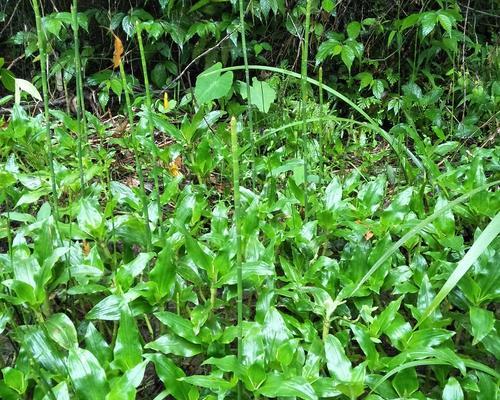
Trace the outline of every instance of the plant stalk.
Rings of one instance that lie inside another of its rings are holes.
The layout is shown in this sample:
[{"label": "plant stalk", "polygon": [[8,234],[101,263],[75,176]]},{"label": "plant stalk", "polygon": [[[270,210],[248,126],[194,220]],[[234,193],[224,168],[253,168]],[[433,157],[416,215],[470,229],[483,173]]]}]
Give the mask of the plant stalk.
[{"label": "plant stalk", "polygon": [[[230,125],[231,137],[233,180],[234,204],[234,219],[237,251],[236,256],[237,280],[237,312],[238,334],[238,352],[237,356],[239,365],[242,365],[242,347],[243,329],[242,325],[243,313],[243,288],[242,265],[242,258],[241,221],[241,206],[239,180],[239,153],[236,122],[236,118],[232,116]],[[242,396],[242,386],[240,381],[238,384],[238,400],[241,400]]]},{"label": "plant stalk", "polygon": [[244,11],[243,0],[239,0],[239,12],[241,35],[243,57],[245,69],[245,78],[247,98],[247,114],[249,131],[250,145],[251,149],[252,171],[252,188],[255,189],[256,179],[256,154],[254,133],[253,126],[253,114],[251,98],[250,81],[250,74],[249,74],[247,50],[246,41],[245,20]]},{"label": "plant stalk", "polygon": [[83,142],[87,137],[87,126],[84,101],[83,90],[82,68],[79,48],[79,44],[77,8],[77,0],[73,0],[73,4],[71,8],[72,22],[74,45],[75,69],[77,106],[76,109],[77,116],[78,136],[77,142],[78,150],[78,161],[80,178],[81,192],[83,196],[85,187],[83,163]]},{"label": "plant stalk", "polygon": [[163,213],[160,201],[159,181],[157,172],[158,162],[157,163],[158,155],[158,150],[154,138],[154,125],[151,117],[152,109],[152,100],[147,70],[147,66],[144,48],[142,38],[142,29],[140,24],[136,22],[136,32],[138,40],[145,87],[148,127],[150,143],[152,150],[152,173],[154,184],[154,196],[157,202],[158,216],[158,223],[160,235],[162,231]]},{"label": "plant stalk", "polygon": [[151,251],[152,247],[152,236],[149,221],[149,215],[148,206],[149,204],[145,189],[143,172],[140,163],[137,141],[136,137],[131,104],[126,77],[122,61],[121,60],[119,66],[123,89],[124,90],[126,106],[130,129],[131,140],[133,148],[136,171],[140,184],[143,207],[143,213],[145,220],[145,224],[147,240],[146,247],[147,251]]}]

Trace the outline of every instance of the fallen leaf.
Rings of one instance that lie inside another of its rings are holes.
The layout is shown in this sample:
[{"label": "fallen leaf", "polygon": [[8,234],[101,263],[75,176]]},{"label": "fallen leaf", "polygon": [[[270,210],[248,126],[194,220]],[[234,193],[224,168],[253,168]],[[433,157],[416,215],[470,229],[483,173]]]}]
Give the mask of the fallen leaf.
[{"label": "fallen leaf", "polygon": [[120,65],[121,61],[121,57],[123,54],[124,50],[123,45],[121,40],[118,36],[113,33],[114,39],[114,45],[113,62],[114,68],[116,68]]}]

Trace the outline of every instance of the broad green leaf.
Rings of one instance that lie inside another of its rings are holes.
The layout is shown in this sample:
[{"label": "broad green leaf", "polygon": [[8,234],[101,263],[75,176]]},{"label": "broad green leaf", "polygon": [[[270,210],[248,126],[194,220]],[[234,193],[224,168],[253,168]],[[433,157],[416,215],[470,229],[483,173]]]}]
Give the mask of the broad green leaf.
[{"label": "broad green leaf", "polygon": [[268,83],[264,81],[259,81],[255,76],[252,80],[252,84],[250,88],[251,100],[252,104],[258,108],[260,112],[267,113],[269,112],[270,107],[274,102],[276,98],[276,92]]},{"label": "broad green leaf", "polygon": [[114,355],[113,366],[125,372],[133,368],[142,361],[142,347],[140,341],[140,335],[136,321],[132,315],[128,306],[122,307],[116,342],[113,351]]},{"label": "broad green leaf", "polygon": [[24,91],[26,92],[36,100],[41,101],[42,101],[42,98],[40,94],[36,88],[32,83],[28,81],[23,79],[15,78],[15,104],[20,104],[21,98],[21,92]]},{"label": "broad green leaf", "polygon": [[450,35],[451,35],[452,23],[451,19],[446,15],[441,13],[439,14],[438,15],[438,19],[440,24],[445,31]]},{"label": "broad green leaf", "polygon": [[157,284],[159,298],[163,298],[169,295],[174,284],[177,271],[176,265],[173,259],[173,252],[171,247],[167,244],[158,255],[155,265],[149,275],[151,281]]},{"label": "broad green leaf", "polygon": [[192,357],[202,352],[201,346],[191,343],[184,339],[174,335],[170,334],[166,334],[161,336],[156,340],[145,345],[145,348],[156,350],[161,352],[165,354],[173,354],[178,356],[187,357]]},{"label": "broad green leaf", "polygon": [[326,188],[325,193],[325,205],[327,210],[333,211],[339,207],[342,197],[342,185],[338,177],[334,177],[330,183]]},{"label": "broad green leaf", "polygon": [[307,400],[317,400],[318,398],[313,388],[307,380],[300,376],[296,376],[289,378],[277,373],[269,376],[263,385],[257,392],[266,397],[298,397]]},{"label": "broad green leaf", "polygon": [[352,377],[352,368],[351,363],[345,354],[344,349],[342,345],[338,339],[330,334],[326,337],[324,345],[325,355],[327,362],[327,366],[330,373],[331,374],[340,381],[345,382],[350,382]]},{"label": "broad green leaf", "polygon": [[325,12],[330,13],[335,10],[336,4],[336,0],[322,0],[322,7]]},{"label": "broad green leaf", "polygon": [[92,353],[87,350],[79,348],[71,348],[67,360],[67,368],[77,394],[80,399],[86,400],[105,399],[109,389],[106,375],[104,370]]},{"label": "broad green leaf", "polygon": [[495,318],[493,312],[477,307],[470,307],[470,320],[472,329],[472,333],[474,337],[473,344],[474,346],[478,343],[489,334],[494,327],[495,322]]},{"label": "broad green leaf", "polygon": [[353,40],[357,39],[358,35],[359,36],[361,29],[361,25],[359,22],[355,21],[352,22],[347,25],[347,29],[348,37]]},{"label": "broad green leaf", "polygon": [[421,26],[421,32],[423,37],[425,37],[432,32],[437,22],[437,17],[435,13],[433,12],[427,12],[422,15],[420,22]]},{"label": "broad green leaf", "polygon": [[111,389],[106,398],[106,400],[136,400],[136,389],[141,383],[143,379],[146,367],[149,361],[147,360],[140,363],[133,368],[129,370],[124,374],[118,378],[112,380],[110,385]]},{"label": "broad green leaf", "polygon": [[354,336],[366,356],[367,363],[370,369],[374,369],[377,367],[379,359],[379,355],[376,349],[375,344],[371,339],[368,332],[365,328],[361,326],[356,324],[352,324],[350,328],[354,334]]},{"label": "broad green leaf", "polygon": [[86,318],[90,320],[94,319],[107,320],[119,320],[120,318],[122,308],[125,303],[123,297],[116,295],[110,295],[102,300],[98,303],[87,313]]},{"label": "broad green leaf", "polygon": [[344,45],[341,50],[341,58],[343,62],[346,66],[350,73],[352,65],[355,58],[355,53],[353,49],[350,46]]},{"label": "broad green leaf", "polygon": [[7,386],[14,390],[19,394],[23,394],[26,391],[28,383],[24,373],[19,369],[8,367],[6,367],[1,370],[3,376],[3,380]]},{"label": "broad green leaf", "polygon": [[156,374],[176,400],[190,400],[189,393],[192,386],[178,379],[185,377],[184,371],[180,368],[171,360],[167,357],[157,353],[154,354],[145,354],[145,358],[153,362],[155,366]]},{"label": "broad green leaf", "polygon": [[419,386],[417,375],[415,368],[407,368],[397,373],[392,382],[394,388],[397,392],[401,398],[406,398],[411,397],[411,394],[418,390]]},{"label": "broad green leaf", "polygon": [[111,363],[112,352],[109,346],[100,332],[96,329],[94,325],[90,322],[85,333],[84,339],[86,347],[96,358],[103,367],[107,366],[110,361]]},{"label": "broad green leaf", "polygon": [[53,340],[62,347],[67,350],[74,347],[78,345],[77,335],[76,330],[72,322],[67,315],[62,313],[58,313],[51,316],[45,323],[47,330],[47,332],[51,339]]},{"label": "broad green leaf", "polygon": [[193,375],[185,377],[179,378],[179,380],[189,383],[192,385],[210,389],[210,390],[218,392],[223,392],[227,391],[231,389],[236,385],[236,381],[228,381],[218,377],[210,375]]},{"label": "broad green leaf", "polygon": [[460,384],[455,377],[450,377],[443,391],[442,399],[445,400],[463,400],[464,396],[461,385]]},{"label": "broad green leaf", "polygon": [[358,198],[362,206],[371,214],[375,212],[383,198],[385,190],[386,180],[385,175],[380,175],[379,177],[372,181],[363,185],[358,193]]},{"label": "broad green leaf", "polygon": [[409,211],[409,206],[413,193],[413,188],[409,187],[395,197],[389,206],[384,209],[381,216],[381,223],[385,226],[394,228],[401,224]]},{"label": "broad green leaf", "polygon": [[162,323],[170,328],[174,333],[183,338],[191,342],[196,344],[200,344],[201,342],[200,338],[194,333],[193,325],[190,320],[185,319],[179,315],[166,311],[162,311],[154,314]]},{"label": "broad green leaf", "polygon": [[[231,88],[233,80],[233,73],[229,71],[222,74],[218,72],[222,67],[222,63],[216,63],[197,77],[194,95],[200,106],[214,100],[221,98],[227,95]],[[208,75],[206,74],[212,72],[212,74]]]}]

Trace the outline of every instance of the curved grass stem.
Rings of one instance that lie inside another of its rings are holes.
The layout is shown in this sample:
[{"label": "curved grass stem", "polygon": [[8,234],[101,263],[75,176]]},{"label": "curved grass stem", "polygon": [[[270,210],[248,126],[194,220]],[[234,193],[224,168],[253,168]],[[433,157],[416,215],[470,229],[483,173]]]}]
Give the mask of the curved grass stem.
[{"label": "curved grass stem", "polygon": [[150,144],[152,149],[152,173],[154,184],[154,196],[157,203],[158,221],[159,231],[161,235],[162,230],[163,214],[160,199],[159,182],[157,170],[158,149],[154,139],[154,127],[151,114],[152,112],[152,101],[148,75],[147,70],[147,66],[144,48],[142,38],[142,29],[140,24],[136,22],[136,32],[138,40],[145,87],[147,115]]}]

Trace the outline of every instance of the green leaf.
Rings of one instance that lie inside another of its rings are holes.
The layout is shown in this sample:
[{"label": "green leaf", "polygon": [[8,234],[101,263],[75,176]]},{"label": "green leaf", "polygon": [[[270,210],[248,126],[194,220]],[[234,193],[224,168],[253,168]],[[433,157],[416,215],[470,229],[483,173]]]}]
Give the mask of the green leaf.
[{"label": "green leaf", "polygon": [[200,106],[214,100],[221,98],[227,95],[231,88],[233,80],[233,73],[230,71],[223,74],[219,72],[214,73],[214,71],[219,71],[222,67],[222,63],[216,63],[197,77],[194,93],[197,100]]},{"label": "green leaf", "polygon": [[339,207],[342,197],[342,185],[339,179],[335,176],[327,187],[325,191],[325,206],[327,210],[333,211]]},{"label": "green leaf", "polygon": [[495,322],[495,318],[493,312],[477,307],[470,307],[470,318],[472,330],[472,334],[474,338],[473,345],[475,345],[488,335],[494,327]]},{"label": "green leaf", "polygon": [[124,301],[123,297],[116,295],[110,295],[102,300],[98,303],[90,310],[86,316],[86,319],[115,320],[119,320]]},{"label": "green leaf", "polygon": [[172,254],[173,254],[171,246],[166,245],[158,255],[155,265],[149,275],[151,281],[157,284],[158,296],[160,299],[169,295],[174,284],[177,271]]},{"label": "green leaf", "polygon": [[81,399],[86,400],[105,399],[109,389],[104,370],[92,353],[87,350],[79,348],[71,348],[67,360],[67,368],[77,395]]},{"label": "green leaf", "polygon": [[371,214],[375,212],[383,198],[385,191],[386,180],[385,175],[380,175],[379,177],[372,181],[368,183],[364,184],[358,192],[358,198],[360,201],[362,206]]},{"label": "green leaf", "polygon": [[173,354],[178,356],[187,357],[192,357],[202,352],[202,348],[198,345],[190,342],[177,336],[170,334],[166,334],[161,336],[156,340],[145,345],[145,348],[156,350],[161,352],[165,354]]},{"label": "green leaf", "polygon": [[397,392],[401,398],[406,398],[411,397],[411,394],[418,390],[419,386],[417,375],[415,368],[407,368],[397,373],[392,383],[394,388]]},{"label": "green leaf", "polygon": [[268,113],[270,107],[274,102],[276,98],[276,92],[268,83],[264,81],[259,81],[255,76],[252,80],[252,85],[250,88],[251,100],[252,104],[258,108],[260,112]]},{"label": "green leaf", "polygon": [[359,22],[355,21],[352,22],[347,25],[347,29],[348,37],[353,40],[357,39],[358,35],[359,36],[361,29],[361,25]]},{"label": "green leaf", "polygon": [[337,55],[341,54],[343,45],[338,41],[334,39],[329,39],[321,44],[318,49],[316,55],[317,64],[323,61],[329,57],[333,57]]},{"label": "green leaf", "polygon": [[369,72],[364,71],[366,72],[360,72],[354,77],[360,81],[360,85],[359,89],[360,91],[366,87],[370,86],[372,84],[373,80],[373,75]]},{"label": "green leaf", "polygon": [[183,370],[176,366],[174,362],[167,357],[161,354],[145,354],[145,358],[153,362],[155,366],[156,373],[165,386],[176,400],[190,400],[189,393],[192,386],[185,382],[178,379],[186,376]]},{"label": "green leaf", "polygon": [[419,326],[425,319],[429,317],[432,313],[457,284],[473,264],[486,249],[493,240],[497,237],[500,232],[500,213],[498,213],[492,221],[487,226],[462,259],[460,260],[455,269],[431,303],[427,309],[423,313],[415,328]]},{"label": "green leaf", "polygon": [[345,45],[343,46],[342,47],[341,54],[341,58],[343,62],[346,66],[350,73],[352,65],[355,58],[355,54],[353,49],[349,46]]},{"label": "green leaf", "polygon": [[142,361],[142,347],[140,341],[140,334],[135,320],[128,306],[124,306],[121,311],[121,314],[117,337],[113,352],[114,354],[113,366],[125,372],[133,368]]},{"label": "green leaf", "polygon": [[447,15],[439,13],[441,14],[438,14],[438,19],[440,24],[445,31],[451,36],[452,22],[451,20]]},{"label": "green leaf", "polygon": [[345,354],[344,349],[342,345],[338,339],[334,335],[329,334],[325,340],[324,346],[328,369],[331,374],[340,381],[345,382],[350,382],[352,375],[352,368],[351,363]]},{"label": "green leaf", "polygon": [[432,32],[437,22],[437,17],[435,13],[433,12],[428,12],[423,14],[420,20],[422,37],[425,37]]},{"label": "green leaf", "polygon": [[200,344],[201,342],[200,338],[194,333],[193,324],[188,320],[176,314],[166,311],[162,311],[154,314],[160,321],[171,329],[174,333],[183,338],[191,342],[196,344]]},{"label": "green leaf", "polygon": [[210,389],[210,390],[218,392],[223,392],[227,391],[231,389],[236,385],[236,381],[232,381],[230,382],[218,377],[210,375],[207,376],[203,375],[192,375],[185,377],[179,378],[179,380],[189,383],[192,385]]},{"label": "green leaf", "polygon": [[313,388],[307,380],[300,376],[296,376],[289,378],[281,374],[276,373],[269,376],[262,387],[258,391],[258,393],[266,397],[298,397],[307,400],[317,400],[318,398]]},{"label": "green leaf", "polygon": [[330,13],[335,10],[336,6],[336,0],[322,0],[322,7],[325,12]]},{"label": "green leaf", "polygon": [[384,85],[382,81],[378,79],[372,81],[372,92],[375,98],[380,99],[378,100],[382,99],[382,97],[384,93]]},{"label": "green leaf", "polygon": [[109,346],[100,332],[96,329],[94,325],[90,322],[87,328],[84,339],[86,347],[97,359],[102,366],[106,366],[111,360],[112,352]]},{"label": "green leaf", "polygon": [[461,385],[460,384],[455,377],[450,377],[443,391],[442,399],[445,400],[463,400],[464,396]]},{"label": "green leaf", "polygon": [[74,347],[78,345],[77,335],[76,330],[72,322],[67,315],[62,313],[58,313],[51,316],[45,323],[47,330],[47,332],[51,339],[53,340],[62,347],[67,350]]}]

